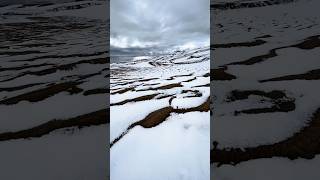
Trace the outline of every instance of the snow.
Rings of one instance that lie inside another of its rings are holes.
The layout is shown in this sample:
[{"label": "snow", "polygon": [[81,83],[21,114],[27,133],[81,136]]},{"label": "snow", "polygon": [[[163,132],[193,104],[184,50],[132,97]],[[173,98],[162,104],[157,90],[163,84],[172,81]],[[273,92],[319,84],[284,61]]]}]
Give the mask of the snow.
[{"label": "snow", "polygon": [[144,129],[141,127],[136,127],[121,141],[113,147],[112,147],[110,152],[111,162],[111,179],[132,180],[147,180],[151,179],[158,180],[172,180],[201,179],[209,179],[209,172],[210,168],[209,163],[209,126],[209,112],[192,112],[184,114],[173,114],[167,121],[156,127],[149,129]]},{"label": "snow", "polygon": [[176,98],[172,100],[171,106],[178,109],[185,109],[198,106],[202,104],[207,100],[206,97],[192,97],[194,98],[189,97],[187,98]]},{"label": "snow", "polygon": [[0,142],[0,160],[0,168],[4,170],[0,174],[0,179],[41,179],[54,180],[59,179],[63,180],[78,179],[103,179],[107,176],[106,157],[106,148],[107,144],[105,140],[107,126],[103,125],[104,126],[87,128],[80,130],[76,130],[72,133],[62,131],[49,134],[40,138],[35,138],[27,140],[15,140],[3,142]]}]

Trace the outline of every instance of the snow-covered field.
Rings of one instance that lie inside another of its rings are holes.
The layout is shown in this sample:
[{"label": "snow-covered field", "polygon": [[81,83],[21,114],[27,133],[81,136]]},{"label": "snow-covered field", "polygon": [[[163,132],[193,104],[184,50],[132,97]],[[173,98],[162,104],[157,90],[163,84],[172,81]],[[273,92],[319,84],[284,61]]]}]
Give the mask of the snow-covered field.
[{"label": "snow-covered field", "polygon": [[212,1],[211,9],[213,17],[211,25],[213,30],[212,52],[214,60],[211,66],[212,70],[213,118],[211,125],[211,176],[216,179],[226,179],[230,180],[245,179],[318,179],[320,174],[317,168],[319,162],[320,142],[319,115],[320,99],[318,98],[320,74],[319,52],[320,42],[320,15],[318,9],[320,2],[316,0],[283,0],[265,1],[254,0],[250,1],[224,1],[218,2]]},{"label": "snow-covered field", "polygon": [[108,122],[107,105],[108,99],[106,99],[108,91],[107,83],[109,58],[107,58],[108,28],[107,12],[108,8],[106,1],[79,1],[77,2],[53,4],[49,3],[37,4],[19,4],[0,7],[0,142],[0,179],[60,179],[64,180],[79,179],[107,179],[107,131]]},{"label": "snow-covered field", "polygon": [[180,180],[195,179],[208,180],[210,175],[209,157],[210,139],[210,73],[209,47],[183,51],[177,51],[169,55],[150,57],[136,58],[132,61],[125,63],[111,63],[110,86],[110,174],[110,179],[115,180]]}]

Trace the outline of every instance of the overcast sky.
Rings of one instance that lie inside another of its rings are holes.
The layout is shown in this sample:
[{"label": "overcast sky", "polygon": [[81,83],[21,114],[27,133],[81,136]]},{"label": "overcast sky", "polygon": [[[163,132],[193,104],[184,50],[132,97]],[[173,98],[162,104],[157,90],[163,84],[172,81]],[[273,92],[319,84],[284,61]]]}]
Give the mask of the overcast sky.
[{"label": "overcast sky", "polygon": [[210,33],[210,19],[209,6],[210,0],[111,0],[110,5],[111,9],[110,18],[111,23],[110,32],[111,53],[114,54],[142,52],[144,51],[148,52],[152,51],[157,52],[165,50],[181,49],[209,45]]}]

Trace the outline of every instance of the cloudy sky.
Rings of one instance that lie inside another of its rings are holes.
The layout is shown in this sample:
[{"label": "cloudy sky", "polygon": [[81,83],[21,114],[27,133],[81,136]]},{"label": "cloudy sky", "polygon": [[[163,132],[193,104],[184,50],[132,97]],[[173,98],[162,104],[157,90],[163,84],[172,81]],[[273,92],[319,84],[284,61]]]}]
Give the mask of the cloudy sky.
[{"label": "cloudy sky", "polygon": [[110,4],[111,10],[110,16],[111,30],[110,35],[111,51],[112,55],[119,54],[125,54],[147,52],[157,52],[168,51],[176,49],[194,48],[195,47],[209,45],[210,33],[210,21],[209,6],[210,0],[111,0]]}]

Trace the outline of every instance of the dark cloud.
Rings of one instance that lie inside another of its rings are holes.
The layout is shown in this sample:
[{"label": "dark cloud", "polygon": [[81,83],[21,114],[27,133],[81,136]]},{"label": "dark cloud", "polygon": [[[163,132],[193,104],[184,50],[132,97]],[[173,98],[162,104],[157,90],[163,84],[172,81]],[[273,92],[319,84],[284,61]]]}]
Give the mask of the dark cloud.
[{"label": "dark cloud", "polygon": [[177,48],[186,47],[209,45],[210,27],[209,0],[163,0],[159,1],[149,0],[111,0],[110,4],[111,10],[111,34],[110,36],[112,53],[117,52],[121,52],[125,49],[128,50],[133,49],[135,50],[140,49],[144,52],[150,51],[169,50]]}]

